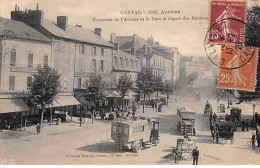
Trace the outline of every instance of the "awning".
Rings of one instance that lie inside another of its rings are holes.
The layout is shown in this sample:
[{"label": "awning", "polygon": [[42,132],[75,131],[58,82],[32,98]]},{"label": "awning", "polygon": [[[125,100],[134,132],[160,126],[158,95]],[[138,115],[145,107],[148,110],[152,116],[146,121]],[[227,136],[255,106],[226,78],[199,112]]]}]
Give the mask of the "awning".
[{"label": "awning", "polygon": [[53,103],[52,107],[58,107],[65,106],[80,105],[80,103],[72,96],[58,96],[60,97],[56,97],[58,98],[54,100]]},{"label": "awning", "polygon": [[126,93],[127,95],[131,97],[132,96],[139,95],[139,94],[132,91],[133,90],[128,89]]},{"label": "awning", "polygon": [[5,113],[16,112],[20,112],[25,111],[30,109],[28,107],[22,99],[16,98],[14,99],[0,99],[0,113]]},{"label": "awning", "polygon": [[117,91],[106,90],[103,92],[103,96],[108,97],[106,98],[110,98],[121,97]]}]

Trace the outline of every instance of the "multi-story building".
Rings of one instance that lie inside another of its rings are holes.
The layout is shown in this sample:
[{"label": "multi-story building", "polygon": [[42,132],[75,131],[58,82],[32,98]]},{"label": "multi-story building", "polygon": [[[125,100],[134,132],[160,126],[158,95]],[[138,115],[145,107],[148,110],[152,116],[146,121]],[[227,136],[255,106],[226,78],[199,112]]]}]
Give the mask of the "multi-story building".
[{"label": "multi-story building", "polygon": [[158,76],[162,76],[164,81],[169,81],[173,82],[174,76],[174,52],[169,48],[162,46],[157,42],[154,43],[154,39],[151,37],[146,40],[142,38],[135,34],[132,36],[116,36],[113,38],[115,43],[119,44],[119,49],[130,54],[139,59],[141,68],[148,68],[152,70],[154,74]]},{"label": "multi-story building", "polygon": [[0,80],[0,114],[6,116],[10,114],[16,116],[15,112],[20,112],[25,110],[29,110],[25,103],[24,104],[23,98],[28,97],[29,90],[31,86],[32,80],[32,74],[37,72],[37,67],[43,67],[44,63],[50,65],[53,57],[52,52],[52,41],[48,38],[34,29],[22,22],[12,20],[3,18],[0,18],[0,71],[1,75]]},{"label": "multi-story building", "polygon": [[95,73],[100,75],[108,81],[111,77],[112,67],[112,50],[113,46],[107,41],[102,38],[102,28],[97,28],[93,31],[84,28],[78,24],[74,26],[68,25],[68,16],[57,16],[57,21],[52,21],[44,18],[44,11],[38,9],[38,4],[36,10],[29,10],[24,12],[16,10],[11,12],[11,20],[17,20],[22,21],[27,24],[34,28],[48,37],[53,40],[53,66],[61,75],[61,82],[62,86],[61,91],[66,92],[73,92],[73,88],[82,88],[85,82],[91,74]]},{"label": "multi-story building", "polygon": [[121,76],[125,74],[129,75],[134,83],[136,83],[135,82],[137,78],[137,73],[141,71],[139,60],[138,58],[134,56],[119,49],[119,47],[118,43],[112,42],[114,41],[113,37],[115,37],[115,34],[113,33],[111,34],[111,38],[110,40],[113,45],[114,45],[113,56],[113,73],[116,80],[117,82],[120,77]]}]

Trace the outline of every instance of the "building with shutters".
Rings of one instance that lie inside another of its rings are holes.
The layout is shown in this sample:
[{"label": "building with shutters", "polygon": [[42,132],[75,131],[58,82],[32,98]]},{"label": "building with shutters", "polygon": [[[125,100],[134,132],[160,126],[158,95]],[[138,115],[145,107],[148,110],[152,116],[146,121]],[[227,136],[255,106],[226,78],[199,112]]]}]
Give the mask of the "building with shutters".
[{"label": "building with shutters", "polygon": [[25,119],[24,118],[27,111],[27,114],[31,113],[30,109],[25,102],[26,102],[28,96],[32,81],[32,74],[37,72],[37,67],[41,67],[45,64],[52,65],[52,41],[48,38],[31,27],[22,22],[12,20],[3,18],[0,18],[0,86],[0,125],[2,125],[5,119],[8,123],[12,123],[12,126],[16,126],[20,124],[21,118]]},{"label": "building with shutters", "polygon": [[49,38],[53,41],[53,68],[57,70],[61,75],[61,85],[62,83],[61,91],[67,93],[72,93],[74,89],[79,89],[83,88],[85,82],[92,73],[100,74],[107,83],[111,82],[112,74],[112,52],[113,46],[109,42],[102,38],[102,29],[96,27],[94,31],[87,29],[83,28],[83,26],[78,24],[73,26],[68,24],[68,16],[58,16],[56,21],[49,20],[44,18],[44,11],[38,9],[38,4],[36,10],[21,11],[17,10],[11,12],[11,19],[23,22],[37,30]]}]

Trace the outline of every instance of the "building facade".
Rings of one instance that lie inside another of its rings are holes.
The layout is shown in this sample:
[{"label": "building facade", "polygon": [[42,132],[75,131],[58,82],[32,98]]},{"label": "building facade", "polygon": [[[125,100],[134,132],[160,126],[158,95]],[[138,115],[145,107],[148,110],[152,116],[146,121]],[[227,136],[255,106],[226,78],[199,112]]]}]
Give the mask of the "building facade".
[{"label": "building facade", "polygon": [[74,89],[80,89],[84,87],[84,84],[91,74],[100,74],[104,80],[109,83],[112,77],[112,52],[113,46],[107,41],[102,38],[102,28],[97,28],[93,31],[84,28],[78,24],[74,26],[68,24],[68,16],[57,16],[57,21],[52,21],[44,18],[44,11],[38,9],[38,5],[36,10],[21,11],[17,10],[11,12],[11,19],[21,21],[29,25],[35,29],[42,33],[53,41],[53,56],[52,67],[58,71],[61,75],[61,91],[63,92],[72,93]]},{"label": "building facade", "polygon": [[115,33],[111,38],[115,43],[119,45],[119,49],[129,54],[130,54],[139,59],[141,69],[142,68],[147,68],[152,70],[154,75],[158,76],[162,76],[162,77],[164,81],[173,82],[174,78],[174,51],[167,47],[162,46],[159,42],[154,42],[154,41],[153,37],[150,37],[146,40],[139,36],[135,34],[132,36],[115,36]]}]

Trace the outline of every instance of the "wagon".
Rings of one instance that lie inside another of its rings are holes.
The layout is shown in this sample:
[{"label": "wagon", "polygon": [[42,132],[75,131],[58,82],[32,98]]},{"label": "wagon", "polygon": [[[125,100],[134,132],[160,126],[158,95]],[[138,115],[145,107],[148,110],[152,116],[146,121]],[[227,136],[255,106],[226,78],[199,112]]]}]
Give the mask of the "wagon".
[{"label": "wagon", "polygon": [[220,140],[225,140],[225,141],[229,140],[232,145],[234,142],[234,123],[232,122],[225,121],[221,121],[216,123],[215,123],[212,133],[213,140],[217,140],[216,141],[218,144]]},{"label": "wagon", "polygon": [[195,147],[195,143],[192,141],[190,141],[186,138],[178,138],[177,140],[177,144],[176,149],[177,149],[181,152],[182,156],[182,157],[186,158],[184,157],[187,156],[188,153],[188,158],[185,159],[192,159],[192,152]]}]

